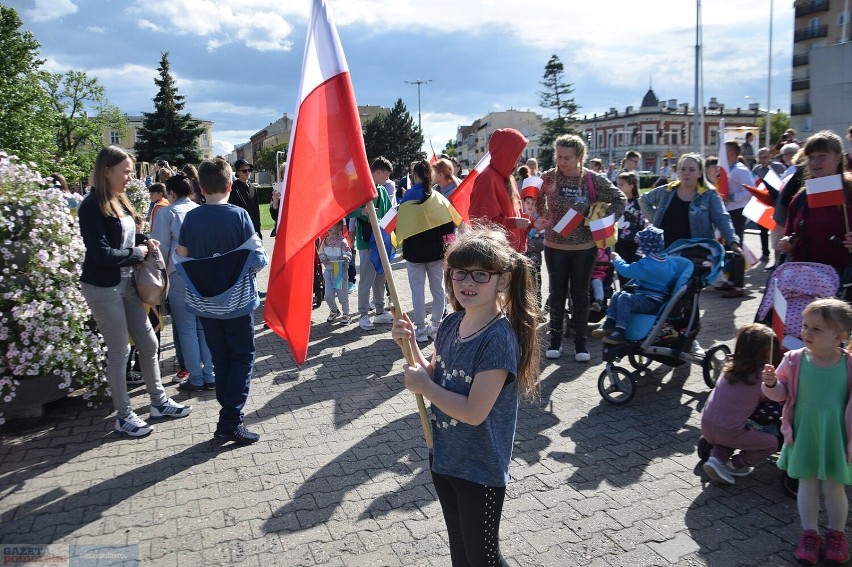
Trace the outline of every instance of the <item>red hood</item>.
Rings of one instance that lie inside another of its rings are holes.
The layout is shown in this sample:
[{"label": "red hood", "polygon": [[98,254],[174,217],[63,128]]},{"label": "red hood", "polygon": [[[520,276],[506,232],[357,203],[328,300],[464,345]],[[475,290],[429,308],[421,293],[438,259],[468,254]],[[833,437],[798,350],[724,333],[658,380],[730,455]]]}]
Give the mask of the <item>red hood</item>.
[{"label": "red hood", "polygon": [[491,155],[490,164],[502,177],[507,178],[512,174],[520,156],[528,142],[520,131],[510,128],[498,129],[493,132],[489,141],[489,151]]}]

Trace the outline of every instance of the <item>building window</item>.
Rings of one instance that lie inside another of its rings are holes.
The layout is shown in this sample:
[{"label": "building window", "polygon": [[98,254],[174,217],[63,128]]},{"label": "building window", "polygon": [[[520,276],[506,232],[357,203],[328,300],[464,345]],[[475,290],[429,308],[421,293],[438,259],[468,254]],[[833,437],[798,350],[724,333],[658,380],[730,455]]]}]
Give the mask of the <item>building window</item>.
[{"label": "building window", "polygon": [[709,144],[714,147],[717,143],[717,139],[718,131],[715,129],[711,129],[709,133],[710,135],[710,139]]},{"label": "building window", "polygon": [[808,27],[809,30],[814,31],[818,30],[820,27],[820,18],[816,17],[809,20]]},{"label": "building window", "polygon": [[653,145],[654,143],[655,132],[652,130],[647,130],[643,133],[644,135],[644,144],[649,145]]},{"label": "building window", "polygon": [[136,129],[135,136],[135,142],[138,143],[143,143],[143,140],[141,135],[139,131],[137,130]]},{"label": "building window", "polygon": [[202,146],[206,146],[205,147],[209,145],[209,138],[208,133],[206,130],[202,133],[201,138],[201,142]]},{"label": "building window", "polygon": [[120,140],[120,136],[119,132],[112,130],[109,132],[109,136],[110,144],[113,145],[120,145],[121,141]]},{"label": "building window", "polygon": [[838,13],[837,18],[837,25],[840,26],[847,25],[850,21],[850,12],[846,11],[847,12],[842,12]]}]

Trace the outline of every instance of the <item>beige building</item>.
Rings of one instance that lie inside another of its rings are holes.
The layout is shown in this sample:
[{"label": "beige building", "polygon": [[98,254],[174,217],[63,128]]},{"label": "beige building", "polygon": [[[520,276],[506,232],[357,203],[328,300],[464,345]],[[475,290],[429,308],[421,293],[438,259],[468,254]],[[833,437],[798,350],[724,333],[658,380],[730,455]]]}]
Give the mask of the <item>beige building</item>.
[{"label": "beige building", "polygon": [[[605,164],[614,163],[618,167],[627,150],[636,150],[643,154],[639,169],[655,172],[659,170],[663,158],[676,159],[682,154],[693,151],[694,107],[686,103],[679,103],[676,99],[660,100],[650,88],[637,109],[630,105],[621,111],[612,108],[602,115],[585,116],[580,122],[589,148],[589,158],[600,157]],[[755,126],[759,113],[756,103],[747,108],[728,108],[713,97],[704,109],[703,128],[704,145],[701,153],[705,156],[718,153],[718,136],[720,119],[724,117],[726,129],[749,127]]]},{"label": "beige building", "polygon": [[539,157],[541,149],[540,142],[540,137],[544,130],[544,121],[542,116],[531,111],[508,110],[490,113],[466,126],[459,126],[456,139],[458,145],[457,156],[463,168],[472,168],[488,151],[488,143],[490,136],[495,130],[503,128],[513,128],[521,132],[530,141],[522,154],[521,160]]},{"label": "beige building", "polygon": [[[791,90],[791,127],[795,129],[799,138],[803,140],[816,131],[824,127],[815,125],[816,114],[839,113],[843,116],[819,118],[823,124],[841,122],[849,124],[852,105],[848,97],[837,106],[832,96],[825,97],[814,83],[814,67],[824,58],[835,61],[845,61],[846,67],[835,67],[832,71],[845,75],[848,82],[850,71],[849,58],[842,59],[843,50],[831,50],[826,47],[849,42],[852,34],[852,23],[850,19],[850,0],[795,0],[795,14]],[[829,80],[834,86],[838,86],[837,76]],[[843,134],[846,129],[841,129],[838,133]],[[832,104],[826,109],[824,104]]]},{"label": "beige building", "polygon": [[[143,116],[129,115],[125,114],[126,124],[126,131],[123,133],[106,127],[103,134],[104,143],[110,145],[116,145],[122,148],[130,154],[135,155],[134,146],[139,137],[138,131],[142,128]],[[199,148],[203,159],[208,159],[215,156],[213,149],[213,122],[208,120],[195,119],[201,124],[204,129],[198,139]],[[183,165],[181,164],[170,164],[173,165]]]}]

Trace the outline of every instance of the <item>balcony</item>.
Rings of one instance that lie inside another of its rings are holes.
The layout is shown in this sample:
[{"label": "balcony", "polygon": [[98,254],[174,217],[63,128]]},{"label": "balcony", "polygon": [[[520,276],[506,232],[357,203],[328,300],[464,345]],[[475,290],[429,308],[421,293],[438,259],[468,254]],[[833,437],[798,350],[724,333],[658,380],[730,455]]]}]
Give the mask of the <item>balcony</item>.
[{"label": "balcony", "polygon": [[810,0],[812,1],[797,6],[795,10],[795,17],[797,18],[820,12],[828,11],[829,7],[829,3],[828,0]]},{"label": "balcony", "polygon": [[801,66],[809,64],[809,53],[805,53],[801,54],[797,54],[793,56],[792,63],[793,67]]},{"label": "balcony", "polygon": [[809,79],[799,79],[797,80],[793,80],[791,86],[791,90],[794,91],[809,90]]},{"label": "balcony", "polygon": [[814,26],[803,29],[797,30],[794,33],[794,42],[799,42],[818,38],[827,37],[828,25],[820,25],[818,26]]},{"label": "balcony", "polygon": [[811,114],[811,105],[810,101],[805,103],[797,103],[791,104],[791,115],[807,115]]}]

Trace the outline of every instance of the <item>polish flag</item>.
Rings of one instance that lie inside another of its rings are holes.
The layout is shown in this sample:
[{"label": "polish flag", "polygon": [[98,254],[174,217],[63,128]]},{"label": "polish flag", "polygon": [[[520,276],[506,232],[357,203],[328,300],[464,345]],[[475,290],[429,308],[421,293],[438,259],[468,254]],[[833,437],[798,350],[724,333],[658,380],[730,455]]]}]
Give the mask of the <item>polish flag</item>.
[{"label": "polish flag", "polygon": [[470,196],[475,180],[478,176],[490,163],[490,152],[487,152],[480,160],[473,169],[462,181],[447,197],[450,202],[465,222],[470,225],[469,213],[470,201]]},{"label": "polish flag", "polygon": [[264,311],[265,321],[272,330],[287,341],[297,364],[303,363],[307,356],[311,318],[315,248],[314,241],[336,222],[377,196],[366,155],[359,115],[347,64],[336,28],[329,19],[325,0],[313,0],[305,48],[298,106],[291,134],[285,179],[279,210],[278,232],[271,262],[267,299]]},{"label": "polish flag", "polygon": [[718,194],[724,199],[729,198],[728,175],[730,165],[727,158],[727,154],[725,146],[725,118],[720,118],[719,123],[718,137],[719,141],[718,160],[719,175],[716,187]]},{"label": "polish flag", "polygon": [[835,205],[843,205],[845,201],[842,178],[840,174],[817,178],[811,178],[806,180],[806,189],[808,206],[812,208],[823,207]]},{"label": "polish flag", "polygon": [[762,179],[763,184],[768,186],[778,191],[780,191],[783,185],[783,183],[781,179],[775,171],[771,167],[769,169]]},{"label": "polish flag", "polygon": [[437,164],[438,158],[433,147],[432,142],[430,138],[429,142],[432,153],[432,156],[429,161],[431,165],[435,166],[436,162]]},{"label": "polish flag", "polygon": [[777,280],[774,287],[773,303],[772,328],[779,342],[785,350],[793,350],[801,348],[805,345],[802,340],[792,335],[786,335],[785,323],[787,311],[787,303],[778,286]]},{"label": "polish flag", "polygon": [[553,226],[553,230],[565,237],[571,234],[583,221],[585,217],[570,207],[566,214]]},{"label": "polish flag", "polygon": [[753,196],[743,209],[743,215],[750,220],[769,230],[773,230],[778,226],[773,218],[774,211],[774,207],[767,205],[758,198]]},{"label": "polish flag", "polygon": [[521,190],[521,198],[522,200],[528,197],[538,198],[543,182],[543,178],[536,176],[531,176],[525,179],[524,179]]},{"label": "polish flag", "polygon": [[591,231],[593,240],[598,241],[604,241],[614,235],[615,231],[615,219],[614,215],[609,215],[599,219],[593,220],[588,224]]},{"label": "polish flag", "polygon": [[396,228],[397,216],[397,209],[392,206],[387,212],[380,220],[380,226],[383,230],[389,234],[393,232]]}]

